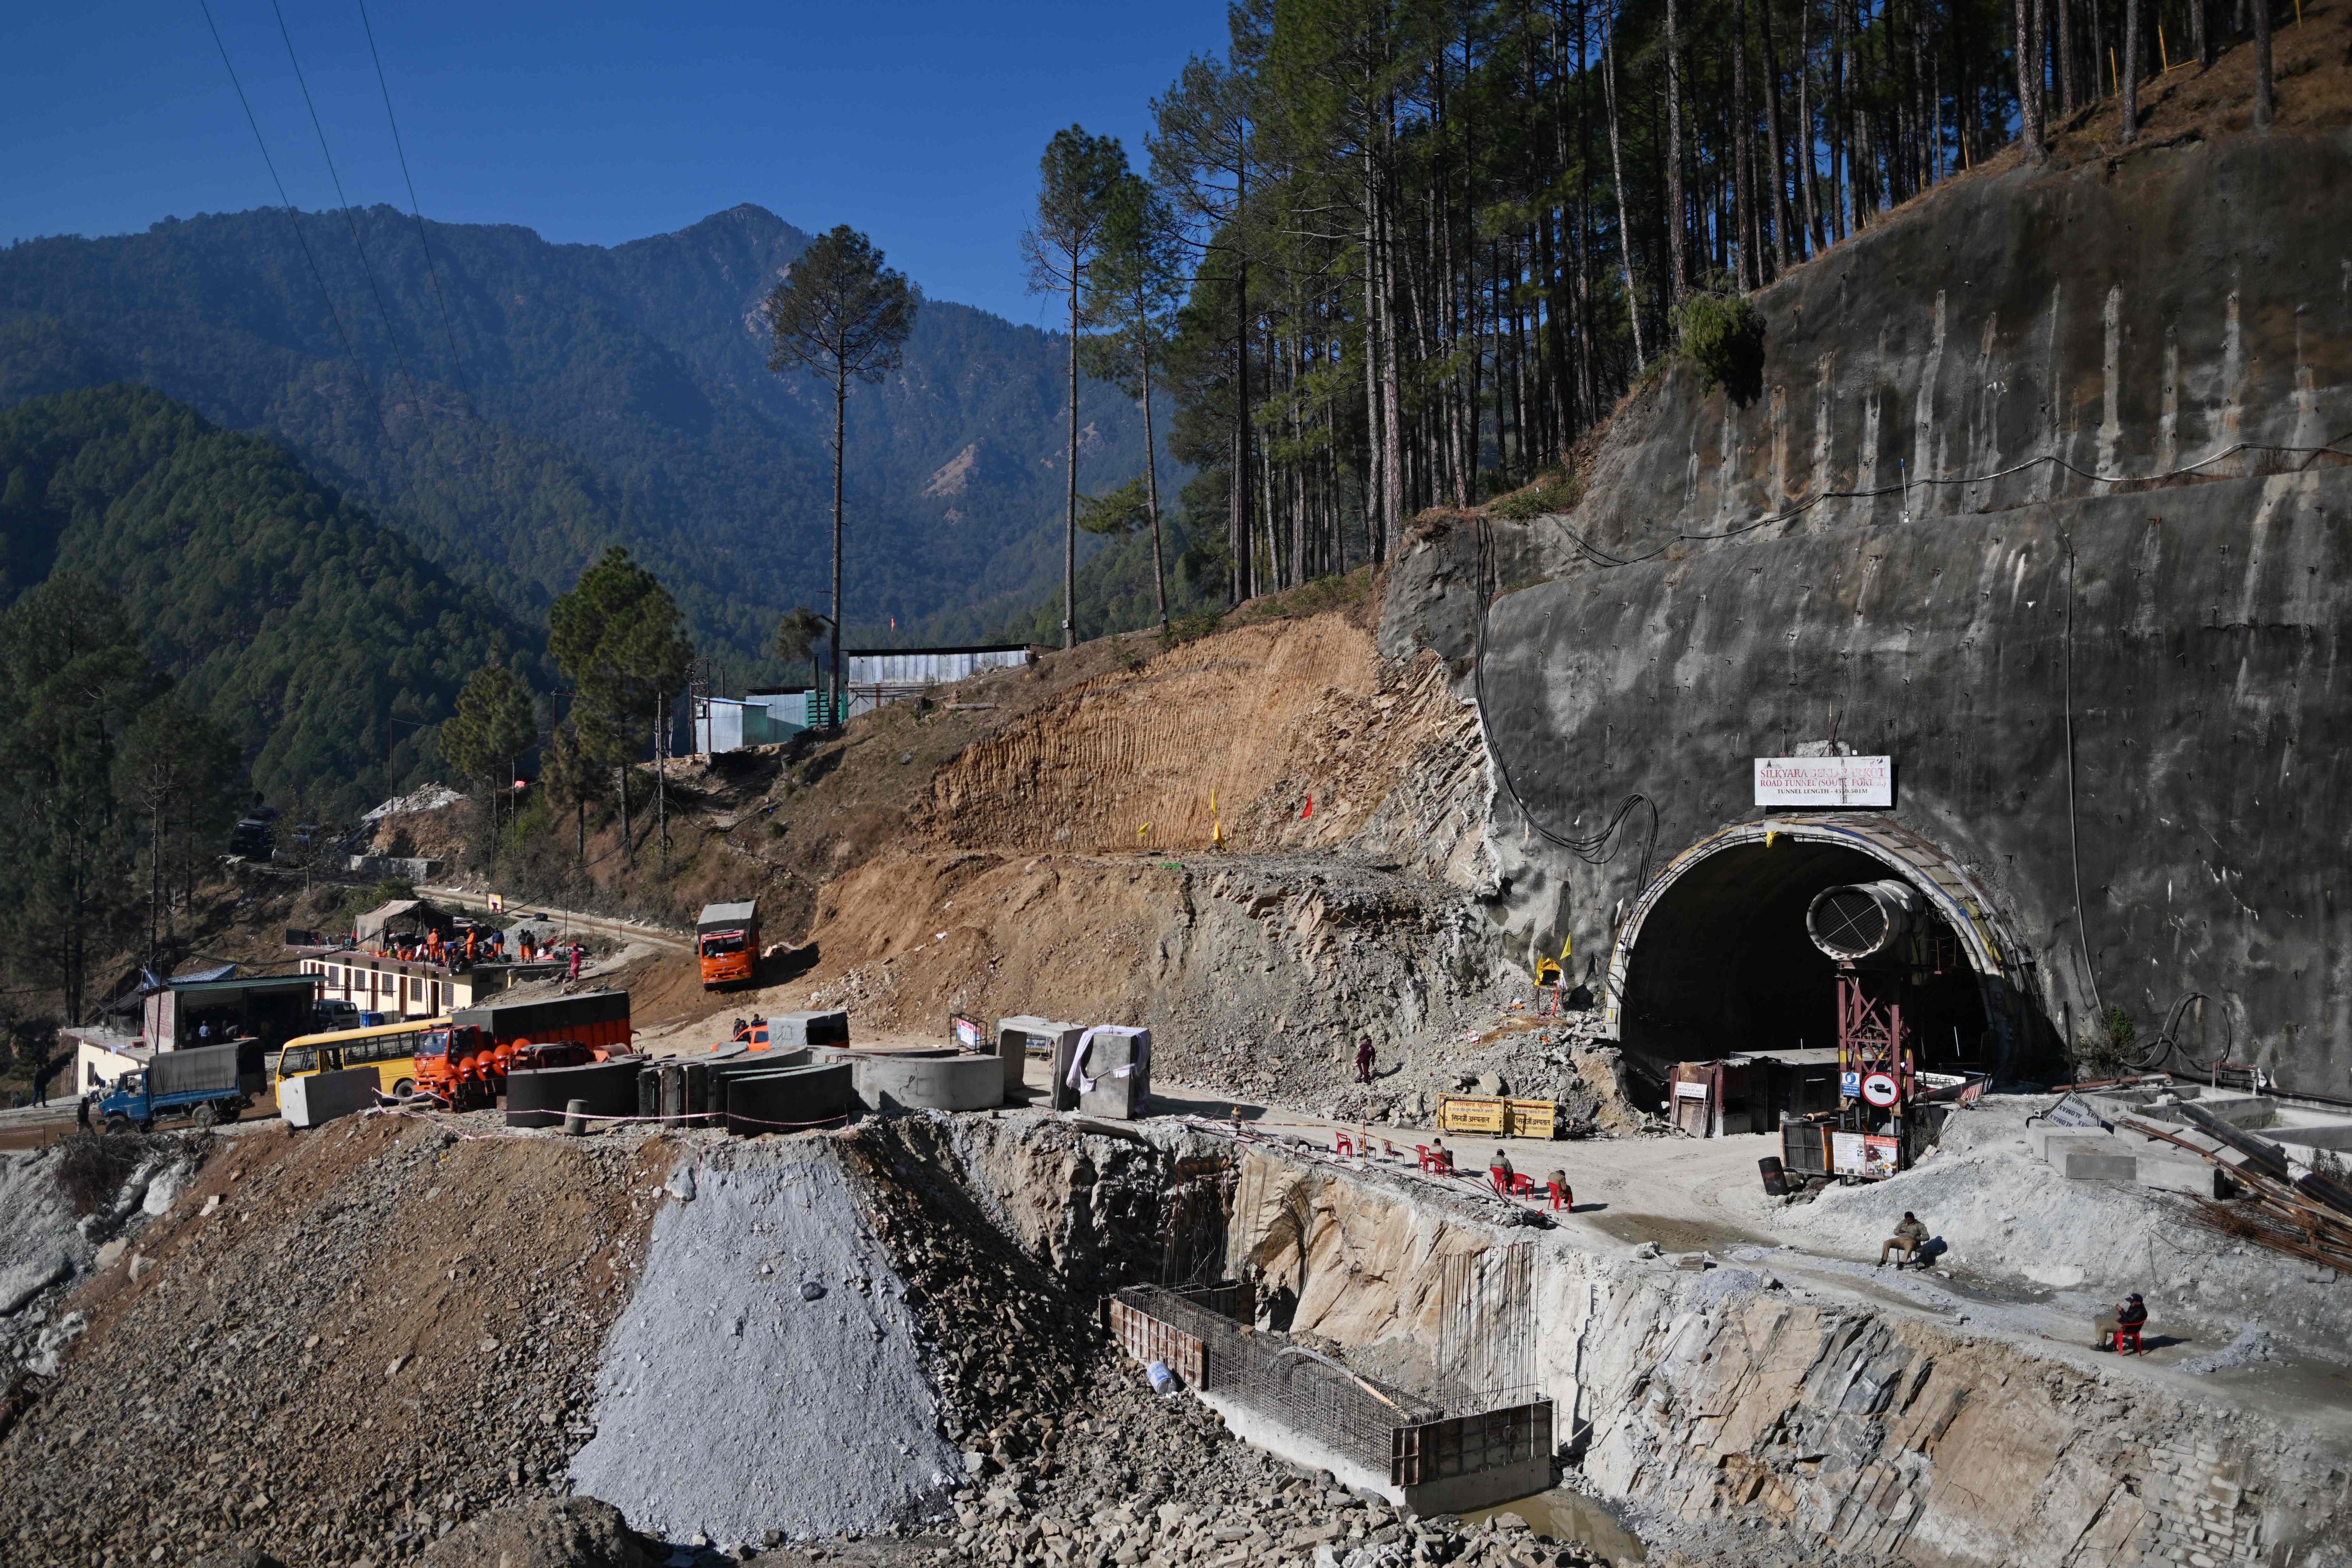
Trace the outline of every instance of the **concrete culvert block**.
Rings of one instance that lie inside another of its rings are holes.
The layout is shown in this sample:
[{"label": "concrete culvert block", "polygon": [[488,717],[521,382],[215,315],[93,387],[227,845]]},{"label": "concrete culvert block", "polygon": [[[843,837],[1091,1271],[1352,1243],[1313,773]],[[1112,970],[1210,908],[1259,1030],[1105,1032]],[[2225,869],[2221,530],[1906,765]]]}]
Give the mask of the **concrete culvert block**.
[{"label": "concrete culvert block", "polygon": [[2064,1173],[2069,1179],[2133,1183],[2137,1179],[2138,1160],[2136,1155],[2103,1154],[2075,1151],[2065,1155]]}]

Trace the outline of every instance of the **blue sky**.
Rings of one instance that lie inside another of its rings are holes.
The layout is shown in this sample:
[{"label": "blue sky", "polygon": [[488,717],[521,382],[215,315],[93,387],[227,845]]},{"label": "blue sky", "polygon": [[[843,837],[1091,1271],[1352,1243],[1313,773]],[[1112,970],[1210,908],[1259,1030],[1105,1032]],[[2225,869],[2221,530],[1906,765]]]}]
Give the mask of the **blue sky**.
[{"label": "blue sky", "polygon": [[[899,3],[644,5],[370,0],[369,9],[424,211],[436,220],[520,223],[553,240],[609,244],[677,228],[749,200],[812,232],[843,221],[867,231],[929,294],[1043,323],[1048,306],[1025,295],[1017,250],[1045,141],[1071,121],[1119,136],[1140,168],[1150,97],[1165,89],[1189,55],[1223,46],[1223,0],[1137,5]],[[195,0],[78,0],[73,5],[10,6],[0,25],[0,239],[136,231],[164,216],[246,209],[277,199]],[[349,198],[408,205],[355,0],[279,0]],[[333,205],[333,192],[268,0],[208,0],[293,201],[309,209]]]}]

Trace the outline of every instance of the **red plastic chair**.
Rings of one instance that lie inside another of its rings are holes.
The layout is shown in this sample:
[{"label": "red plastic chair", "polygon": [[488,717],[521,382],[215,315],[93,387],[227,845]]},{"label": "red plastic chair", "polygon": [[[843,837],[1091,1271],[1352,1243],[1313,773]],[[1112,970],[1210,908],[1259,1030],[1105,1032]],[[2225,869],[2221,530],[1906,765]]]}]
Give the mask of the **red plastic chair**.
[{"label": "red plastic chair", "polygon": [[2145,1355],[2142,1339],[2144,1325],[2123,1325],[2116,1330],[2114,1336],[2115,1350],[2118,1354],[2126,1354],[2138,1355]]},{"label": "red plastic chair", "polygon": [[1355,1152],[1351,1139],[1346,1133],[1335,1134],[1336,1153],[1341,1155],[1352,1155]]},{"label": "red plastic chair", "polygon": [[1511,1195],[1517,1197],[1525,1197],[1533,1196],[1534,1185],[1532,1178],[1525,1173],[1515,1173],[1512,1178],[1510,1188]]},{"label": "red plastic chair", "polygon": [[1547,1183],[1549,1194],[1550,1207],[1553,1210],[1573,1209],[1572,1189],[1559,1182]]}]

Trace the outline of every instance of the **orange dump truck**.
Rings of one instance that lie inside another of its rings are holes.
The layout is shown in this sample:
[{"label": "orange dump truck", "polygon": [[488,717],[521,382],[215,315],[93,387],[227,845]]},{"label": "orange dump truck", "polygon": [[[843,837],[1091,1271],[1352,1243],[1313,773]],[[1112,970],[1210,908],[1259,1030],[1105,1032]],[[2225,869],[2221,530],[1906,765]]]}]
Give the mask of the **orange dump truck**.
[{"label": "orange dump truck", "polygon": [[498,1002],[455,1011],[446,1034],[436,1030],[430,1045],[420,1051],[416,1063],[416,1088],[461,1109],[494,1105],[511,1067],[571,1065],[603,1061],[628,1051],[632,1034],[629,992],[608,989],[537,1000]]},{"label": "orange dump truck", "polygon": [[698,921],[697,941],[701,983],[706,989],[753,979],[760,946],[759,919],[756,900],[705,905]]}]

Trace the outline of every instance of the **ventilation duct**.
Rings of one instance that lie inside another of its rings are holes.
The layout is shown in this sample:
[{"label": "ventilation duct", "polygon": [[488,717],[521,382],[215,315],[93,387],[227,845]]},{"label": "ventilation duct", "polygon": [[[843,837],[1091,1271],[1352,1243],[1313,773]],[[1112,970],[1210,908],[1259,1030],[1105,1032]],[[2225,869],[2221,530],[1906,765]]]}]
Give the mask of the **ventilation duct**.
[{"label": "ventilation duct", "polygon": [[1922,901],[1916,890],[1906,882],[1893,879],[1826,888],[1813,898],[1806,915],[1808,933],[1816,947],[1834,960],[1848,963],[1895,956],[1921,915]]}]

